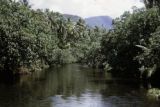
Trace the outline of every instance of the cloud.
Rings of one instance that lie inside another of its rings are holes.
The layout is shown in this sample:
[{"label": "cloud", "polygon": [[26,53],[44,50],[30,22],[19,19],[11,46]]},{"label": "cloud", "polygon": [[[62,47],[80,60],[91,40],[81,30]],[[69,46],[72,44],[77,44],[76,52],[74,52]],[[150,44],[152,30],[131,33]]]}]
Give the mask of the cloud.
[{"label": "cloud", "polygon": [[30,4],[32,4],[33,8],[38,9],[36,8],[40,8],[43,9],[48,8],[56,12],[59,12],[69,14],[78,15],[82,17],[88,17],[93,16],[106,15],[110,16],[114,18],[120,16],[124,11],[131,10],[132,7],[135,6],[140,8],[144,6],[144,4],[138,0],[30,0]]}]

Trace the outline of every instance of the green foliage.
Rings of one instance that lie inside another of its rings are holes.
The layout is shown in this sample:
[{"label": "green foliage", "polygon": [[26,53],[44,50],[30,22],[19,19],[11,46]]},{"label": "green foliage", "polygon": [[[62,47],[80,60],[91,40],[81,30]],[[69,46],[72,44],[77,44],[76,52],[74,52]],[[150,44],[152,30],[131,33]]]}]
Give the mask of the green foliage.
[{"label": "green foliage", "polygon": [[27,68],[37,68],[44,67],[44,65],[56,65],[77,62],[82,62],[82,60],[86,62],[86,58],[89,53],[94,54],[94,50],[100,47],[101,34],[105,32],[105,29],[100,29],[97,27],[94,29],[87,27],[83,19],[79,19],[77,22],[73,22],[69,19],[66,20],[61,14],[52,12],[48,10],[33,10],[31,9],[27,0],[21,0],[20,2],[16,2],[11,0],[1,0],[0,3],[0,61],[0,69],[5,71],[9,70],[10,71],[19,71],[16,69]]},{"label": "green foliage", "polygon": [[[101,29],[95,26],[95,28],[91,29],[89,29],[89,36],[88,41],[85,42],[86,46],[83,47],[83,49],[80,49],[86,51],[82,53],[84,53],[83,57],[84,57],[82,61],[90,66],[96,68],[102,68],[103,64],[102,63],[103,61],[102,60],[104,59],[104,55],[101,54],[101,45],[100,43],[102,39],[102,36],[108,31],[105,29],[101,28]],[[85,47],[87,48],[84,48]]]},{"label": "green foliage", "polygon": [[148,98],[153,99],[159,100],[160,94],[160,90],[156,88],[151,88],[153,89],[149,89],[147,92],[147,94]]},{"label": "green foliage", "polygon": [[135,9],[131,15],[129,12],[125,12],[121,17],[114,20],[113,23],[113,29],[110,30],[109,33],[104,36],[102,40],[102,44],[101,48],[102,52],[105,56],[105,59],[113,69],[111,71],[112,73],[117,75],[120,76],[126,76],[140,78],[142,77],[147,78],[149,77],[158,69],[159,65],[159,32],[160,20],[159,9],[157,8],[152,8],[147,10],[143,9]]},{"label": "green foliage", "polygon": [[143,0],[146,7],[147,8],[151,8],[156,7],[154,6],[160,7],[160,1],[158,0]]}]

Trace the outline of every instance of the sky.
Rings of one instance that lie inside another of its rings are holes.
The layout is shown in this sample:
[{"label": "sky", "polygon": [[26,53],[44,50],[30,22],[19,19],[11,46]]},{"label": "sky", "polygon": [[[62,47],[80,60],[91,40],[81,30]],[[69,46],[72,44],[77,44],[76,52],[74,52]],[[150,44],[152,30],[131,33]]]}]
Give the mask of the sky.
[{"label": "sky", "polygon": [[77,15],[84,18],[95,16],[109,16],[113,18],[115,18],[121,15],[125,11],[131,11],[133,6],[135,6],[139,8],[144,7],[144,4],[138,0],[29,0],[30,3],[34,9],[41,8],[39,9],[44,9],[48,8],[53,11],[55,12],[59,12],[64,14],[68,14]]}]

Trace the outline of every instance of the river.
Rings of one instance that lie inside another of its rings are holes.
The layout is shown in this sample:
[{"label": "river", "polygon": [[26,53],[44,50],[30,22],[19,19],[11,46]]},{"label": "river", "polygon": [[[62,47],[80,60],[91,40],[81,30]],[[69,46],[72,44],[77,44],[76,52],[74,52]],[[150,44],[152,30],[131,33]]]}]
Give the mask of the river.
[{"label": "river", "polygon": [[140,84],[136,84],[132,81],[126,81],[118,82],[118,80],[112,79],[110,75],[100,70],[96,70],[80,65],[76,64],[67,65],[62,67],[57,68],[53,68],[42,72],[35,73],[32,75],[28,75],[21,77],[21,79],[11,84],[0,84],[0,107],[160,107],[160,102],[156,100],[149,99],[146,95],[147,89],[143,88]]}]

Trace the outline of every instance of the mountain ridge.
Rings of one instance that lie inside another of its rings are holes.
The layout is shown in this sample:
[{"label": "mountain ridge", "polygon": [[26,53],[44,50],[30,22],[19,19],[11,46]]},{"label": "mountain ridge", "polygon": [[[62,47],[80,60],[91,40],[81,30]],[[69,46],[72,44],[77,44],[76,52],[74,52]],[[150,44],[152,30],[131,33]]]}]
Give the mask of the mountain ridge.
[{"label": "mountain ridge", "polygon": [[86,24],[91,26],[92,27],[99,26],[97,27],[111,28],[112,26],[112,18],[108,16],[95,16],[93,17],[85,18]]},{"label": "mountain ridge", "polygon": [[86,24],[90,27],[95,27],[96,26],[105,28],[109,29],[112,28],[112,21],[113,19],[111,17],[107,16],[96,16],[85,18],[79,17],[81,16],[67,14],[63,14],[63,15],[66,19],[70,18],[73,22],[77,22],[80,18],[84,20],[85,20]]}]

